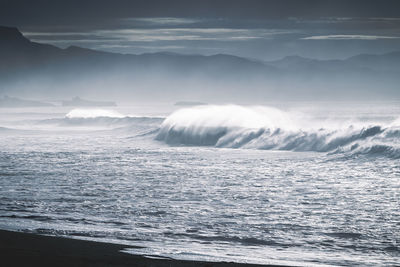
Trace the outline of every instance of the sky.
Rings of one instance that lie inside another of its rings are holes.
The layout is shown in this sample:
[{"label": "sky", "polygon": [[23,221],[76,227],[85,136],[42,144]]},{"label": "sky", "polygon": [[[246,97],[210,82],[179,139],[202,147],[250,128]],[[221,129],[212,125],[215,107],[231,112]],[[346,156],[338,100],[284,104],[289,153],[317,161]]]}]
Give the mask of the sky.
[{"label": "sky", "polygon": [[0,0],[0,25],[18,27],[26,37],[36,42],[52,44],[62,48],[72,45],[112,52],[139,54],[165,51],[175,53],[212,55],[222,53],[262,60],[275,60],[291,55],[322,59],[341,59],[363,53],[380,54],[400,50],[400,1],[390,0],[271,0],[187,0],[183,1],[153,0],[139,1],[118,0],[110,1],[100,0],[78,1],[38,0],[34,1],[22,0]]}]

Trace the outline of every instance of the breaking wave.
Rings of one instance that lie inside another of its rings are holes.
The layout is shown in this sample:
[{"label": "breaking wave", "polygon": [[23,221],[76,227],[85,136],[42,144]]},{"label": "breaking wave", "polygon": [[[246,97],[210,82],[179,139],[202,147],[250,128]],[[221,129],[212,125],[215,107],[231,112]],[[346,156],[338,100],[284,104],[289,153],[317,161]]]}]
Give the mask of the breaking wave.
[{"label": "breaking wave", "polygon": [[155,124],[157,128],[164,118],[156,117],[147,117],[139,116],[125,115],[113,110],[99,109],[73,109],[64,116],[64,118],[47,119],[39,122],[41,124],[49,124],[59,126],[72,126],[70,127],[79,126],[104,126],[113,128],[118,127],[136,125],[145,125],[154,126]]},{"label": "breaking wave", "polygon": [[350,122],[327,120],[317,120],[301,114],[285,112],[275,108],[267,107],[245,107],[232,105],[224,106],[208,106],[182,109],[175,112],[164,120],[157,135],[156,139],[171,145],[211,146],[230,148],[250,148],[272,150],[308,151],[339,153],[382,155],[395,158],[400,158],[400,119],[386,125],[374,124],[368,124],[356,121]]},{"label": "breaking wave", "polygon": [[124,115],[118,112],[113,110],[97,109],[74,109],[65,115],[65,117],[70,119],[75,118],[95,118],[100,117],[117,118],[121,118],[125,117]]}]

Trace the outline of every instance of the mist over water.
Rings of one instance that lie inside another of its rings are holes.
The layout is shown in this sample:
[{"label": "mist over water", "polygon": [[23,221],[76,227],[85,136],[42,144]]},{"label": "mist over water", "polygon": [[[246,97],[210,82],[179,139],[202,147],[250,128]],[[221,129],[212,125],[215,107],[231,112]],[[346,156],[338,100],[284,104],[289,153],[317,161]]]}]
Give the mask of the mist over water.
[{"label": "mist over water", "polygon": [[303,266],[321,265],[382,266],[395,265],[399,256],[399,224],[400,219],[399,186],[399,123],[400,105],[396,102],[374,103],[277,103],[272,106],[210,105],[182,108],[170,105],[126,106],[94,108],[49,107],[26,109],[0,109],[0,228],[143,246],[127,252],[143,255],[153,255],[184,259],[281,264]]}]

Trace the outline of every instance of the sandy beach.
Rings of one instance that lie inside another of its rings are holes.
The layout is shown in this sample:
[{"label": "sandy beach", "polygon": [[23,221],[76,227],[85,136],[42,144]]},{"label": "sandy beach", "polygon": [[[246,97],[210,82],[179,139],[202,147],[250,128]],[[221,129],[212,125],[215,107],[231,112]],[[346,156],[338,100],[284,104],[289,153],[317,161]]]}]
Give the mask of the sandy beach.
[{"label": "sandy beach", "polygon": [[217,266],[221,267],[226,266],[278,266],[276,265],[259,265],[243,264],[227,262],[212,262],[190,261],[167,259],[156,259],[133,255],[121,252],[124,248],[129,248],[129,246],[114,244],[72,239],[60,237],[46,236],[38,235],[34,234],[0,230],[0,246],[2,262],[2,266],[95,266],[99,267],[104,266],[120,266],[202,266]]}]

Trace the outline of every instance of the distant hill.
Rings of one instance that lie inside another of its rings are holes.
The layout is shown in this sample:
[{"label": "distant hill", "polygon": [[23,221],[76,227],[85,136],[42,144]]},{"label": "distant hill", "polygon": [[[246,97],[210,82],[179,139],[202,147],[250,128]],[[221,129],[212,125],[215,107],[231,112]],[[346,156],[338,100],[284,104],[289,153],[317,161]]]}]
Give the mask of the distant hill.
[{"label": "distant hill", "polygon": [[28,100],[18,98],[14,97],[5,96],[2,98],[0,98],[0,107],[12,108],[31,107],[44,107],[55,106],[53,104],[38,101]]},{"label": "distant hill", "polygon": [[3,60],[0,64],[4,66],[9,63],[19,67],[35,66],[39,65],[43,67],[47,67],[56,63],[61,64],[65,71],[71,67],[90,67],[96,70],[105,69],[112,70],[115,66],[138,68],[152,67],[158,69],[183,71],[185,73],[202,70],[202,72],[213,74],[215,70],[219,70],[222,68],[233,71],[255,71],[253,72],[273,70],[271,68],[259,62],[235,56],[220,54],[211,56],[193,55],[184,55],[169,53],[149,53],[138,55],[128,55],[98,51],[74,46],[71,46],[65,49],[61,49],[51,45],[34,43],[25,38],[16,28],[0,27],[0,55]]},{"label": "distant hill", "polygon": [[375,55],[363,54],[351,57],[345,61],[356,65],[362,67],[369,68],[374,70],[385,71],[393,71],[398,73],[400,70],[400,51],[393,52],[381,55]]},{"label": "distant hill", "polygon": [[136,55],[112,53],[99,51],[73,46],[63,49],[51,45],[32,42],[23,36],[16,28],[0,27],[0,93],[22,94],[35,96],[70,97],[75,95],[112,97],[117,100],[173,100],[185,98],[197,99],[208,102],[217,99],[226,101],[235,100],[246,100],[268,101],[274,99],[327,99],[396,98],[400,99],[400,51],[382,55],[359,55],[343,60],[319,60],[293,56],[289,56],[277,61],[263,62],[230,55],[218,54],[209,56],[199,55],[185,55],[159,52]]}]

